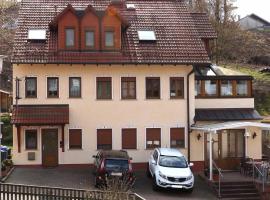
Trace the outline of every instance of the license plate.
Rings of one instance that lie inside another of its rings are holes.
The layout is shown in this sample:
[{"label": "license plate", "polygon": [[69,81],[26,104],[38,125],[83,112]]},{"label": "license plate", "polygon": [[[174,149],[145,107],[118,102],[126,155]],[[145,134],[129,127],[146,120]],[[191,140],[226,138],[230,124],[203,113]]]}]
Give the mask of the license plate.
[{"label": "license plate", "polygon": [[111,175],[114,176],[122,176],[122,173],[118,173],[112,172]]},{"label": "license plate", "polygon": [[181,185],[172,185],[172,188],[180,189],[183,188]]}]

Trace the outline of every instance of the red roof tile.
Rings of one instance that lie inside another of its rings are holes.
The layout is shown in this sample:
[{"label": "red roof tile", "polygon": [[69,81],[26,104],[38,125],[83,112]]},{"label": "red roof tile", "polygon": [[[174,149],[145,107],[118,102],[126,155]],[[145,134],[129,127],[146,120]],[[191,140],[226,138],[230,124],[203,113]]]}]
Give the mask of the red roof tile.
[{"label": "red roof tile", "polygon": [[58,124],[56,125],[63,124],[68,124],[69,122],[69,106],[67,105],[18,105],[20,106],[15,106],[13,110],[11,121],[12,124],[21,125],[49,125]]},{"label": "red roof tile", "polygon": [[[191,13],[189,13],[184,1],[178,0],[128,0],[124,2],[128,3],[135,4],[135,10],[127,10],[125,4],[117,5],[120,15],[131,25],[122,33],[122,52],[59,52],[56,48],[56,34],[49,31],[49,24],[54,18],[58,14],[66,8],[68,3],[75,9],[84,9],[90,5],[98,12],[105,11],[111,0],[23,0],[19,16],[19,20],[18,27],[15,39],[15,46],[13,56],[13,63],[109,63],[116,63],[153,64],[157,63],[176,64],[210,63],[209,59],[195,25]],[[47,41],[44,43],[29,43],[27,40],[27,30],[30,28],[36,28],[47,29]],[[157,38],[157,42],[139,42],[137,30],[154,30]]]},{"label": "red roof tile", "polygon": [[217,38],[217,35],[212,26],[209,20],[209,18],[207,14],[205,13],[191,13],[191,15],[194,21],[195,25],[196,28],[200,37],[206,39],[213,39]]}]

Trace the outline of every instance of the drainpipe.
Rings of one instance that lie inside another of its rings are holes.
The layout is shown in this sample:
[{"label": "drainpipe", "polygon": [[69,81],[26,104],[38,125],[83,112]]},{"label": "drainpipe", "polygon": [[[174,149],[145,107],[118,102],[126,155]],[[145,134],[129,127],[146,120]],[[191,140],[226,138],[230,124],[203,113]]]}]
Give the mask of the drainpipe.
[{"label": "drainpipe", "polygon": [[189,93],[190,87],[189,83],[190,81],[190,76],[194,73],[194,69],[193,67],[192,72],[191,70],[187,76],[187,118],[188,134],[188,162],[190,162],[190,135],[191,131],[190,126],[190,91]]}]

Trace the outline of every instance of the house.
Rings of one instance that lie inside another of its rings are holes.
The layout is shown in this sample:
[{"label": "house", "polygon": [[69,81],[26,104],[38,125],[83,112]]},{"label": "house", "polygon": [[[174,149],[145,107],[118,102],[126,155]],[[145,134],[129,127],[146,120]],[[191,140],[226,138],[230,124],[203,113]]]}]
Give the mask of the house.
[{"label": "house", "polygon": [[240,19],[238,22],[241,28],[243,28],[245,30],[259,30],[261,31],[266,30],[270,30],[270,22],[262,18],[255,14],[250,14],[245,17]]},{"label": "house", "polygon": [[[236,167],[241,157],[246,156],[261,160],[261,133],[263,128],[270,128],[266,124],[260,123],[261,117],[254,108],[254,100],[252,90],[252,77],[236,73],[225,68],[211,66],[207,43],[217,37],[204,13],[196,14],[189,12],[184,1],[166,0],[120,0],[79,0],[62,1],[24,0],[21,8],[13,55],[13,78],[17,81],[14,85],[14,108],[12,116],[12,122],[14,126],[13,137],[13,157],[15,165],[37,165],[47,166],[92,164],[92,156],[100,149],[125,149],[133,159],[134,167],[144,167],[154,147],[166,147],[179,148],[194,165],[194,170],[201,171],[207,165],[213,166],[211,156],[225,169]],[[209,152],[207,148],[214,148]]]}]

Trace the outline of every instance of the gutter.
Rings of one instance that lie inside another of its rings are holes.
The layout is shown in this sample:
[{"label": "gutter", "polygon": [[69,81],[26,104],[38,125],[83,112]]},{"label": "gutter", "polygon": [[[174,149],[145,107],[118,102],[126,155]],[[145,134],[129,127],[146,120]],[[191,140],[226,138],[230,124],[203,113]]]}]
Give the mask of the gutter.
[{"label": "gutter", "polygon": [[191,131],[190,126],[190,93],[189,89],[190,91],[190,87],[189,83],[190,81],[190,77],[194,72],[194,66],[192,70],[191,70],[187,76],[187,119],[188,135],[188,162],[190,162],[190,135]]}]

